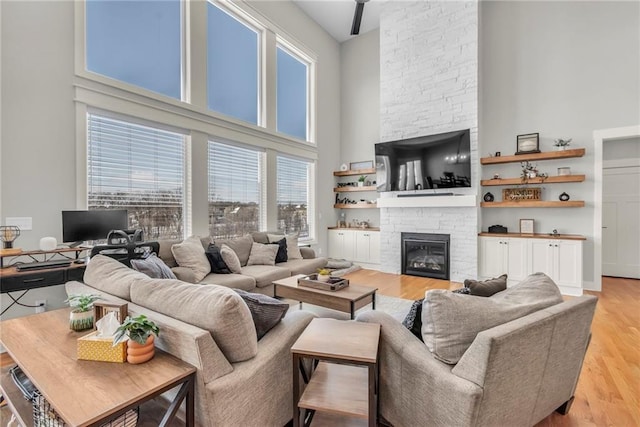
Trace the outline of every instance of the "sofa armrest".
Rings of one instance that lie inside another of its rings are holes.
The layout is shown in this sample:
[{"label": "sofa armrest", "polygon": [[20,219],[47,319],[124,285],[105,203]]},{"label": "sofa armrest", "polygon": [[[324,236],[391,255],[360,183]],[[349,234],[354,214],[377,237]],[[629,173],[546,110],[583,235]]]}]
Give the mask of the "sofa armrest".
[{"label": "sofa armrest", "polygon": [[316,258],[315,250],[309,247],[299,247],[300,251],[303,258],[304,259],[311,259]]},{"label": "sofa armrest", "polygon": [[197,283],[194,272],[190,268],[182,267],[175,267],[171,268],[172,271],[178,280],[189,283]]}]

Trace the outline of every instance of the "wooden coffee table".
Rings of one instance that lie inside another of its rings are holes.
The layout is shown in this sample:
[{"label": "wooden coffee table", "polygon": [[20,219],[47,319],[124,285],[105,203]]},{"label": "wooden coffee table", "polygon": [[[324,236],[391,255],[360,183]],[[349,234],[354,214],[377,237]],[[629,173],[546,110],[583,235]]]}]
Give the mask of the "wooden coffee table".
[{"label": "wooden coffee table", "polygon": [[373,288],[362,286],[352,285],[337,291],[326,291],[302,286],[298,286],[298,278],[305,277],[305,275],[297,275],[273,282],[274,288],[274,297],[287,298],[315,305],[347,313],[354,319],[355,311],[371,303],[375,311],[375,300],[377,288]]}]

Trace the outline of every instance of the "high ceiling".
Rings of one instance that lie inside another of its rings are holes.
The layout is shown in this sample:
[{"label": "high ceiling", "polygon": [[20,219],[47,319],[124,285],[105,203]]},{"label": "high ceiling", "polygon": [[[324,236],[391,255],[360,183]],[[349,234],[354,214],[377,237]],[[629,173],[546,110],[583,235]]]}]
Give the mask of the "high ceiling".
[{"label": "high ceiling", "polygon": [[[340,43],[356,36],[351,36],[350,32],[356,5],[356,0],[293,0],[304,12],[322,27],[334,38]],[[370,0],[365,4],[360,29],[360,35],[379,27],[379,20],[382,7],[387,0]]]}]

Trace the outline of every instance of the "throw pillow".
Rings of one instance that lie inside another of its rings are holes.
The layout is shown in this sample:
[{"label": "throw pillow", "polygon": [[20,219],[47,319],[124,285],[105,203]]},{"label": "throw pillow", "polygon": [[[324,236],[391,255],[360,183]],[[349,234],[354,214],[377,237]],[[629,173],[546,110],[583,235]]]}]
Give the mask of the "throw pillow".
[{"label": "throw pillow", "polygon": [[238,289],[234,289],[243,299],[249,308],[255,325],[258,340],[260,340],[264,335],[281,321],[289,308],[289,305],[267,295],[256,293],[251,293]]},{"label": "throw pillow", "polygon": [[499,292],[504,291],[507,287],[507,274],[504,274],[498,277],[482,281],[467,279],[464,282],[465,288],[468,288],[471,295],[489,297]]},{"label": "throw pillow", "polygon": [[241,266],[240,261],[236,253],[227,245],[223,244],[220,250],[221,256],[227,266],[232,273],[241,274]]},{"label": "throw pillow", "polygon": [[[291,234],[284,236],[287,243],[287,255],[288,259],[303,259],[302,255],[298,246],[298,234]],[[275,243],[282,239],[283,235],[268,234],[269,243]]]},{"label": "throw pillow", "polygon": [[454,293],[468,295],[470,295],[470,291],[469,288],[465,287],[464,287],[457,289],[451,291]]},{"label": "throw pillow", "polygon": [[211,267],[207,258],[200,238],[196,236],[191,236],[179,244],[175,244],[171,247],[171,251],[173,254],[176,261],[180,267],[185,267],[191,269],[194,273],[196,282],[201,281],[210,272]]},{"label": "throw pillow", "polygon": [[275,261],[276,263],[287,262],[288,260],[287,247],[286,238],[283,237],[282,239],[276,242],[274,242],[278,245],[278,249]]},{"label": "throw pillow", "polygon": [[250,254],[247,265],[275,265],[275,262],[279,246],[274,244],[264,244],[253,242]]},{"label": "throw pillow", "polygon": [[231,272],[226,264],[222,258],[219,248],[212,243],[208,247],[205,253],[210,264],[212,273],[221,274],[230,274]]},{"label": "throw pillow", "polygon": [[414,301],[409,312],[405,318],[402,323],[407,329],[421,341],[423,340],[421,335],[422,321],[422,309],[424,298],[419,300]]},{"label": "throw pillow", "polygon": [[155,253],[151,253],[146,259],[131,259],[130,261],[132,268],[147,275],[152,278],[163,279],[176,279],[175,274],[171,270]]}]

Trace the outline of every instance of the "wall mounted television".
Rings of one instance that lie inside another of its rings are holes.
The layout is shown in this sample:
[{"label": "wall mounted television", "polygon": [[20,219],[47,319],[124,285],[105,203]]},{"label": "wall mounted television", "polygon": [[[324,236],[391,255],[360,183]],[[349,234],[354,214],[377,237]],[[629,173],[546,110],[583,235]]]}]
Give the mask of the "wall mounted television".
[{"label": "wall mounted television", "polygon": [[107,209],[105,210],[88,210],[62,211],[63,241],[77,245],[85,241],[99,240],[106,239],[108,234],[112,230],[123,230],[128,228],[128,214],[127,210],[121,209]]},{"label": "wall mounted television", "polygon": [[393,191],[401,191],[430,189],[471,187],[470,129],[455,131],[375,144],[375,151],[377,182],[377,188],[378,192]]}]

